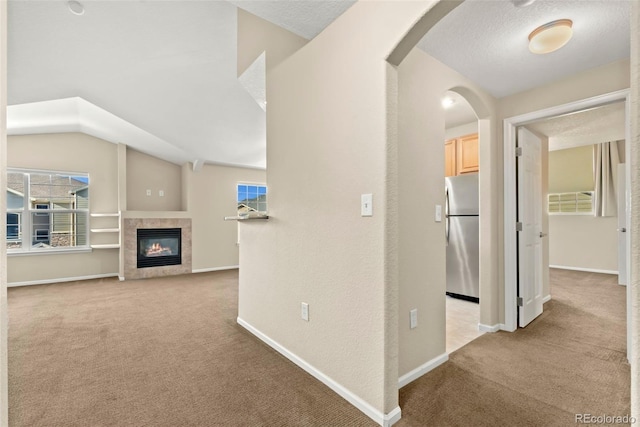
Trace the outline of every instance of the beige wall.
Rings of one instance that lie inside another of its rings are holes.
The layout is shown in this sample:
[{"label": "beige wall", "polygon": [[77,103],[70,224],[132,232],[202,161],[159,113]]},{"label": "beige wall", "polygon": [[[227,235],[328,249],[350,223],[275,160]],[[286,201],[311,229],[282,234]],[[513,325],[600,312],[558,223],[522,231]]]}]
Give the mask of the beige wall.
[{"label": "beige wall", "polygon": [[[549,240],[550,250],[549,265],[560,267],[600,270],[615,272],[618,270],[617,259],[618,244],[617,221],[617,217],[595,217],[588,215],[549,215]],[[549,193],[594,190],[593,173],[593,145],[584,146],[549,152]]]},{"label": "beige wall", "polygon": [[[127,210],[132,211],[178,211],[182,209],[181,181],[182,177],[181,167],[177,165],[140,152],[127,147],[126,160],[126,182]],[[147,195],[147,190],[151,190],[151,195]],[[164,196],[160,196],[160,191],[164,191]]]},{"label": "beige wall", "polygon": [[[123,211],[123,217],[188,217],[193,219],[192,267],[196,272],[238,266],[237,225],[235,221],[224,221],[222,217],[235,215],[236,183],[241,182],[265,182],[265,172],[261,170],[206,165],[197,173],[192,172],[191,165],[181,167],[133,150],[114,144],[80,133],[14,136],[9,137],[8,163],[13,167],[90,173],[90,212],[105,213],[118,212],[119,180],[126,180],[120,187],[126,189],[128,211]],[[40,255],[17,255],[8,257],[8,277],[10,283],[64,280],[69,278],[117,274],[121,271],[119,250],[115,249],[95,249],[89,253]],[[91,244],[117,243],[117,236],[110,233],[92,233]],[[91,226],[95,228],[116,227],[115,218],[91,218]],[[165,190],[165,197],[157,196],[160,189]],[[152,196],[146,196],[146,188],[152,189]],[[34,262],[38,262],[39,268],[33,269]],[[183,201],[187,212],[182,211]]]},{"label": "beige wall", "polygon": [[553,266],[581,269],[603,270],[613,272],[618,272],[617,256],[618,246],[617,217],[595,217],[588,215],[549,215],[549,237],[550,253],[549,264]]},{"label": "beige wall", "polygon": [[[396,150],[387,140],[394,141],[393,119],[387,116],[387,103],[394,104],[394,99],[387,99],[387,79],[395,80],[395,71],[384,60],[412,24],[430,6],[429,2],[366,2],[356,3],[318,36],[267,74],[268,123],[267,178],[271,219],[266,222],[254,222],[240,224],[240,278],[239,317],[345,389],[378,413],[388,413],[398,406],[397,379],[397,278],[392,260],[395,255],[396,230],[387,224],[395,219],[397,208],[393,203],[396,189],[392,184],[395,167],[389,168],[387,154]],[[360,197],[366,193],[373,193],[373,217],[360,217]],[[310,322],[300,319],[300,302],[310,303]]]},{"label": "beige wall", "polygon": [[478,132],[478,120],[474,121],[474,122],[446,129],[445,132],[445,140],[457,138]]},{"label": "beige wall", "polygon": [[[564,267],[590,270],[600,270],[614,272],[618,271],[617,256],[618,246],[617,217],[594,217],[590,215],[549,215],[549,265],[556,267]],[[591,145],[549,152],[549,193],[582,191],[594,189],[593,174],[593,149]]]},{"label": "beige wall", "polygon": [[307,40],[299,36],[273,24],[239,8],[238,7],[237,26],[238,24],[237,51],[237,75],[240,76],[255,60],[264,51],[268,52],[266,59],[266,71],[270,70],[307,43]]},{"label": "beige wall", "polygon": [[540,87],[499,99],[499,109],[503,117],[511,117],[579,100],[628,88],[630,76],[630,65],[629,60],[622,60],[591,69]]},{"label": "beige wall", "polygon": [[187,209],[192,221],[193,236],[192,241],[192,266],[195,271],[237,266],[239,262],[238,257],[238,225],[236,221],[224,221],[224,216],[236,216],[236,187],[238,183],[266,183],[266,172],[262,170],[213,165],[205,164],[199,172],[193,172],[189,164],[184,167],[182,173],[189,185],[185,187]]},{"label": "beige wall", "polygon": [[[118,187],[117,146],[94,137],[78,133],[64,133],[59,134],[10,136],[8,140],[7,162],[10,167],[89,173],[90,183],[90,212],[118,212]],[[90,253],[16,256],[8,256],[8,283],[60,279],[97,275],[118,273],[118,249],[94,250]],[[89,236],[92,240],[99,237]],[[37,262],[38,268],[32,268]]]},{"label": "beige wall", "polygon": [[548,155],[549,159],[549,192],[554,193],[584,191],[594,190],[593,171],[593,145],[584,146],[554,151],[550,151]]},{"label": "beige wall", "polygon": [[[435,205],[444,205],[444,159],[445,119],[440,100],[446,91],[454,87],[464,87],[476,93],[490,112],[494,110],[494,99],[470,81],[418,49],[413,49],[398,68],[399,78],[399,223],[400,317],[399,322],[400,362],[399,375],[403,375],[445,352],[445,312],[446,266],[445,223],[433,220]],[[419,326],[414,329],[409,329],[409,311],[418,308]],[[481,178],[487,179],[492,173],[488,162],[480,165]],[[484,203],[484,213],[490,212],[489,195],[485,193],[481,197]],[[490,297],[481,304],[491,305]]]}]

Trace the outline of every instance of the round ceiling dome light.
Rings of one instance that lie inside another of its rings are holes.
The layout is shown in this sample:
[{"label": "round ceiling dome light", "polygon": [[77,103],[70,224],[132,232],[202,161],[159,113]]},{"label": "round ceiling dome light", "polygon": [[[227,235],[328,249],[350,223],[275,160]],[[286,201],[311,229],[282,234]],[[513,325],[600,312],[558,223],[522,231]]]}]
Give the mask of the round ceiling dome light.
[{"label": "round ceiling dome light", "polygon": [[545,24],[532,31],[529,36],[529,49],[532,53],[539,54],[544,54],[553,52],[564,46],[572,37],[572,21],[568,19],[560,19]]},{"label": "round ceiling dome light", "polygon": [[72,13],[76,15],[83,15],[85,11],[83,5],[79,2],[75,0],[72,0],[67,2],[68,7],[71,12]]}]

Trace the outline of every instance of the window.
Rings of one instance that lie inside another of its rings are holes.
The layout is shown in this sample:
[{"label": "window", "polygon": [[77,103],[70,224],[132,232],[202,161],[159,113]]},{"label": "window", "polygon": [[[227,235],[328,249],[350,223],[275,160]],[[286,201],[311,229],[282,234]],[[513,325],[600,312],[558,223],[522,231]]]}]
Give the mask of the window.
[{"label": "window", "polygon": [[253,212],[264,214],[267,214],[267,188],[265,185],[253,184],[237,184],[237,210],[238,214],[247,214]]},{"label": "window", "polygon": [[16,241],[20,239],[21,231],[21,215],[14,213],[7,213],[6,217],[7,227],[7,241]]},{"label": "window", "polygon": [[7,175],[7,213],[7,249],[12,252],[45,251],[82,247],[88,249],[89,179],[88,174],[76,173],[72,174],[42,171],[30,171],[10,169]]},{"label": "window", "polygon": [[594,204],[593,191],[583,191],[579,192],[557,193],[552,193],[548,195],[548,214],[553,215],[569,214],[572,215],[588,215],[593,214],[594,209],[593,202]]}]

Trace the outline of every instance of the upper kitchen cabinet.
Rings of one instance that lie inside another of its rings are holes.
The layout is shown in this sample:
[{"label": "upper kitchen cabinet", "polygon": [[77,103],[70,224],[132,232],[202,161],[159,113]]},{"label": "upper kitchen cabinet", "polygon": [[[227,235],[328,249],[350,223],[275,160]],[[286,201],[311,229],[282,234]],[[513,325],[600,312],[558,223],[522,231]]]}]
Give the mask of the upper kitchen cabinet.
[{"label": "upper kitchen cabinet", "polygon": [[473,134],[462,137],[457,140],[457,175],[467,173],[478,172],[479,168],[478,138],[478,134]]},{"label": "upper kitchen cabinet", "polygon": [[445,177],[457,175],[457,169],[456,146],[456,139],[452,139],[445,142]]},{"label": "upper kitchen cabinet", "polygon": [[478,133],[473,134],[445,141],[445,176],[452,176],[475,172],[479,172]]}]

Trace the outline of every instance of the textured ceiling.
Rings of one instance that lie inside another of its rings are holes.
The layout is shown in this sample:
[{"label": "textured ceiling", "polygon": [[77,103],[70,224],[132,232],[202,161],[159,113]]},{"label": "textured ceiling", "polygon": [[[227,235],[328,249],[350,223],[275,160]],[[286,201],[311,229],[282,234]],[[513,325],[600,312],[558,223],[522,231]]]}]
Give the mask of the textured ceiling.
[{"label": "textured ceiling", "polygon": [[[630,41],[630,26],[629,21],[630,1],[610,0],[539,0],[526,7],[518,8],[509,0],[467,0],[438,23],[420,42],[418,46],[429,54],[473,81],[498,98],[530,89],[573,74],[580,71],[629,57]],[[545,55],[535,55],[528,51],[528,34],[543,23],[564,18],[573,20],[574,35],[567,45],[555,52]]]},{"label": "textured ceiling", "polygon": [[588,145],[605,142],[625,139],[625,106],[624,101],[600,107],[528,124],[526,127],[537,132],[549,137],[549,151],[570,148],[583,145]]}]

